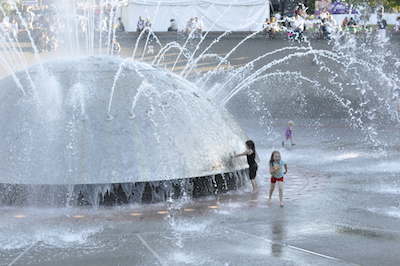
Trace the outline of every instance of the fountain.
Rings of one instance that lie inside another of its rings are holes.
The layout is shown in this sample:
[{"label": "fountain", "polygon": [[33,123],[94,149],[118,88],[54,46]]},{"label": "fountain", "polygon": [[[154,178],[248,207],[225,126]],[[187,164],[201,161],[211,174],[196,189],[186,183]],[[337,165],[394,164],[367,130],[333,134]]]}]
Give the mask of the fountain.
[{"label": "fountain", "polygon": [[[109,204],[135,202],[157,202],[173,197],[208,195],[238,188],[244,185],[246,162],[242,160],[229,160],[230,150],[241,150],[247,137],[232,118],[229,112],[240,122],[252,117],[260,117],[258,123],[264,125],[263,133],[268,136],[273,131],[268,124],[282,119],[301,120],[307,123],[321,123],[322,119],[340,120],[344,124],[359,129],[364,139],[376,146],[388,145],[377,138],[376,125],[387,120],[387,102],[392,92],[383,85],[394,81],[399,63],[386,43],[379,43],[370,32],[366,34],[362,44],[358,46],[356,37],[338,33],[329,42],[295,43],[254,56],[247,64],[234,68],[230,60],[234,54],[254,38],[259,38],[258,32],[250,33],[221,58],[212,51],[230,31],[223,33],[213,41],[207,43],[207,33],[199,39],[189,38],[171,42],[164,46],[155,33],[154,39],[144,38],[143,32],[136,41],[131,57],[124,59],[113,57],[109,42],[118,36],[113,26],[106,32],[91,32],[86,34],[86,41],[79,40],[77,30],[67,31],[71,51],[75,45],[79,55],[74,59],[54,59],[46,62],[40,60],[32,35],[27,34],[39,63],[22,71],[14,72],[1,81],[3,99],[8,99],[2,107],[2,130],[1,158],[3,162],[0,184],[1,204],[22,205],[27,204],[40,205],[48,203],[55,205]],[[199,64],[214,64],[218,65],[211,71],[203,72],[195,67]],[[4,67],[12,69],[14,58],[2,62]],[[177,57],[171,61],[164,55],[177,50]],[[88,16],[89,29],[94,28],[97,20]],[[18,44],[3,42],[11,50],[18,50]],[[110,27],[116,13],[110,11]],[[68,20],[71,30],[76,26]],[[137,62],[135,58],[153,63]],[[375,72],[379,79],[369,74]],[[178,60],[182,69],[177,69]],[[148,52],[150,42],[152,51]],[[228,71],[221,70],[224,65]]]},{"label": "fountain", "polygon": [[[398,260],[399,228],[399,123],[391,120],[389,104],[400,83],[397,75],[400,64],[397,54],[398,38],[394,35],[384,43],[372,32],[354,36],[341,33],[333,34],[331,40],[312,40],[300,43],[290,42],[278,35],[274,40],[267,40],[256,32],[237,35],[209,33],[205,38],[189,39],[184,35],[164,36],[154,34],[155,39],[139,38],[110,31],[103,35],[89,31],[83,40],[74,39],[75,31],[69,31],[59,53],[31,53],[29,35],[25,39],[28,43],[2,42],[1,65],[9,70],[9,76],[1,80],[0,153],[2,164],[0,172],[0,198],[2,214],[0,218],[0,261],[6,265],[62,265],[95,263],[102,265],[259,265],[260,261],[273,265],[379,265],[384,261],[393,266]],[[279,149],[289,166],[284,189],[284,209],[275,202],[267,204],[269,184],[268,161],[271,151]],[[260,189],[258,194],[243,193],[248,183],[245,160],[229,159],[229,151],[241,151],[248,137],[254,140],[261,160],[257,179]],[[295,121],[294,137],[297,143],[293,149],[281,147],[282,135],[288,120]],[[114,57],[108,46],[108,37],[117,37],[123,46],[120,58]],[[100,205],[157,201],[161,204],[126,204],[110,207]],[[210,195],[194,200],[174,200]]]},{"label": "fountain", "polygon": [[[1,132],[4,141],[1,150],[3,164],[1,180],[2,185],[1,192],[3,204],[23,204],[26,200],[31,204],[42,204],[47,201],[68,204],[96,204],[109,201],[116,203],[127,202],[158,202],[170,197],[181,197],[184,192],[188,197],[211,194],[242,186],[246,164],[241,160],[230,161],[229,153],[233,148],[240,149],[247,137],[227,112],[188,82],[178,76],[136,61],[105,56],[99,57],[94,56],[71,60],[53,60],[28,69],[25,73],[15,73],[25,93],[14,85],[11,76],[1,81],[3,99],[8,98],[7,104],[2,105],[4,116],[2,127],[8,129]],[[46,76],[40,76],[43,70]]]}]

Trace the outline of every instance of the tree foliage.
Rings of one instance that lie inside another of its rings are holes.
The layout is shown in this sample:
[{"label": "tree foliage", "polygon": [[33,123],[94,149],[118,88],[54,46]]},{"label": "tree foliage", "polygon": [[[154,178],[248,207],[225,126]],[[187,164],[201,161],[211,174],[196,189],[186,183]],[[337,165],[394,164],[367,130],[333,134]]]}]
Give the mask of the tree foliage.
[{"label": "tree foliage", "polygon": [[0,18],[2,18],[5,16],[7,16],[16,9],[21,10],[22,10],[22,0],[18,0],[16,1],[2,1],[0,4]]}]

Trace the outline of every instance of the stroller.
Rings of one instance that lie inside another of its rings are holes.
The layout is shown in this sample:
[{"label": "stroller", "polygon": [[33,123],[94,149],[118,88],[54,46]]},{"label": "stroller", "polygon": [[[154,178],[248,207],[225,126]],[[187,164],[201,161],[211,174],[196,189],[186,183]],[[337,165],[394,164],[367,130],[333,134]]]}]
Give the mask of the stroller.
[{"label": "stroller", "polygon": [[287,34],[288,40],[292,41],[296,41],[300,42],[305,40],[305,36],[303,34],[301,30],[294,30],[289,28],[287,31]]}]

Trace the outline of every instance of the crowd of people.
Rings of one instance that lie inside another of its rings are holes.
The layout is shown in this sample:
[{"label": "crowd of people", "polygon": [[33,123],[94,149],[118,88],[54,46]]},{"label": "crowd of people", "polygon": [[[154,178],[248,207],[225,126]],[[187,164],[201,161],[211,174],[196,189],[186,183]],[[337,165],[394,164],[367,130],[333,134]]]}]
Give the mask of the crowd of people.
[{"label": "crowd of people", "polygon": [[203,22],[197,17],[194,18],[190,18],[186,25],[186,33],[189,35],[194,36],[197,34],[203,35],[203,31],[204,26]]},{"label": "crowd of people", "polygon": [[[344,18],[341,23],[335,20],[332,14],[329,13],[325,7],[316,15],[314,14],[308,15],[305,8],[300,6],[300,8],[296,9],[293,16],[288,16],[278,12],[269,19],[267,17],[262,26],[262,34],[267,35],[271,39],[275,38],[277,32],[281,31],[286,32],[289,38],[300,39],[304,31],[308,28],[315,28],[318,33],[318,38],[330,38],[330,35],[335,32],[341,32],[351,34],[357,34],[362,26],[357,13]],[[381,38],[386,39],[387,23],[382,14],[377,21],[377,29]],[[397,17],[395,26],[393,29],[394,32],[399,32],[400,28],[400,17]]]},{"label": "crowd of people", "polygon": [[33,9],[28,6],[20,13],[16,11],[11,12],[9,16],[4,16],[1,21],[0,26],[0,35],[3,40],[13,42],[18,40],[18,37],[22,34],[27,34],[28,31],[33,40],[38,52],[53,51],[57,51],[58,45],[58,41],[56,37],[60,25],[59,20],[52,9],[46,8]]},{"label": "crowd of people", "polygon": [[[113,46],[113,40],[109,40],[110,34],[110,28],[116,32],[125,32],[125,27],[121,18],[116,18],[116,9],[111,4],[101,7],[90,7],[77,5],[74,11],[76,14],[73,21],[69,20],[70,18],[62,14],[53,6],[24,6],[23,10],[15,10],[7,16],[3,15],[0,22],[0,38],[7,41],[15,41],[22,35],[31,37],[38,52],[57,51],[59,44],[66,41],[62,39],[66,36],[66,25],[76,25],[79,40],[86,40],[88,35],[94,34],[95,38],[102,38]],[[294,11],[293,16],[288,16],[283,13],[277,13],[269,19],[268,17],[263,24],[262,33],[272,39],[276,37],[277,32],[283,31],[287,33],[290,38],[297,39],[301,39],[304,31],[309,28],[317,28],[318,38],[330,38],[331,33],[341,31],[356,35],[360,28],[360,22],[357,15],[347,17],[339,24],[328,11],[324,7],[318,15],[308,15],[304,6],[300,5]],[[193,17],[188,20],[183,28],[179,29],[178,22],[173,18],[170,19],[170,25],[165,29],[169,32],[176,32],[181,31],[186,33],[190,37],[195,38],[203,35],[204,29],[204,25],[202,21],[199,17]],[[152,22],[150,18],[144,19],[140,16],[136,26],[136,32],[139,36],[143,30],[145,35],[152,37]],[[386,38],[387,23],[382,17],[377,24],[379,34],[382,38]],[[400,17],[398,17],[393,31],[400,32]]]},{"label": "crowd of people", "polygon": [[359,26],[357,16],[351,17],[349,21],[347,17],[343,20],[341,25],[339,25],[332,15],[324,9],[317,15],[308,15],[304,12],[300,12],[293,17],[289,17],[278,13],[269,20],[268,17],[263,24],[263,28],[262,33],[273,39],[278,31],[287,31],[290,38],[293,33],[294,39],[300,38],[307,27],[316,28],[318,33],[318,38],[329,38],[329,35],[333,32],[344,31],[355,35]]},{"label": "crowd of people", "polygon": [[148,35],[152,36],[151,31],[152,23],[150,18],[147,18],[146,21],[144,20],[142,16],[140,16],[138,21],[137,24],[136,33],[139,35],[144,31],[145,34]]},{"label": "crowd of people", "polygon": [[[352,34],[357,34],[363,25],[360,25],[359,15],[355,14],[345,17],[341,23],[335,20],[333,15],[328,12],[326,8],[323,8],[317,15],[313,14],[307,14],[305,6],[300,4],[294,11],[293,16],[289,16],[284,13],[279,12],[270,18],[266,18],[262,26],[262,33],[272,39],[276,37],[277,32],[286,31],[289,36],[293,35],[293,39],[299,39],[304,31],[309,28],[316,28],[318,33],[318,38],[329,38],[330,34],[334,32],[342,32]],[[184,32],[189,36],[195,37],[197,35],[202,35],[204,30],[204,23],[197,17],[192,17],[187,22],[182,32]],[[385,37],[387,26],[386,20],[382,17],[378,21],[377,25],[379,33],[382,37]],[[151,23],[149,20],[145,22],[141,16],[137,24],[137,33],[139,34],[146,27],[151,28]],[[168,32],[178,32],[179,30],[177,20],[173,18],[171,18],[169,27],[167,29]],[[393,31],[398,32],[400,31],[400,17],[398,17]]]},{"label": "crowd of people", "polygon": [[[186,25],[184,32],[186,33],[193,38],[196,36],[199,36],[203,34],[204,29],[204,25],[202,21],[197,17],[193,17],[195,18],[190,18]],[[143,32],[148,36],[151,31],[152,24],[150,18],[147,18],[145,22],[142,16],[140,16],[136,24],[136,32],[138,36]],[[173,18],[171,18],[169,27],[167,29],[168,32],[178,32],[179,30],[178,24],[176,20]]]},{"label": "crowd of people", "polygon": [[[63,38],[67,38],[71,34],[77,34],[78,39],[83,43],[89,34],[98,39],[100,35],[105,39],[108,34],[110,29],[115,30],[115,32],[124,32],[125,28],[121,18],[115,17],[116,11],[112,5],[105,5],[102,9],[98,6],[88,7],[77,5],[74,10],[77,13],[73,16],[67,16],[63,14],[52,5],[35,5],[33,6],[23,6],[23,10],[14,10],[8,15],[3,14],[0,24],[0,38],[5,41],[16,42],[20,37],[29,38],[33,41],[35,49],[39,52],[57,51],[59,44],[65,41]],[[66,29],[72,25],[76,27],[76,32]],[[110,45],[114,45],[113,40]]]}]

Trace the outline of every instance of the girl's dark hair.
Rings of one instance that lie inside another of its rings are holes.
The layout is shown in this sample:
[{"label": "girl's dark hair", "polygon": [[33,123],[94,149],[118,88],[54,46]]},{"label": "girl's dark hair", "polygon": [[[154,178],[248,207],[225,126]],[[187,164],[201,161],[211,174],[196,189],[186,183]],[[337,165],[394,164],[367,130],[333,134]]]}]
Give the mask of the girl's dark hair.
[{"label": "girl's dark hair", "polygon": [[270,160],[270,164],[273,164],[274,160],[273,162],[273,159],[275,153],[279,153],[280,155],[280,152],[276,150],[272,152]]},{"label": "girl's dark hair", "polygon": [[248,140],[247,142],[246,140],[246,145],[251,149],[254,154],[256,154],[256,151],[254,142],[252,140]]}]

